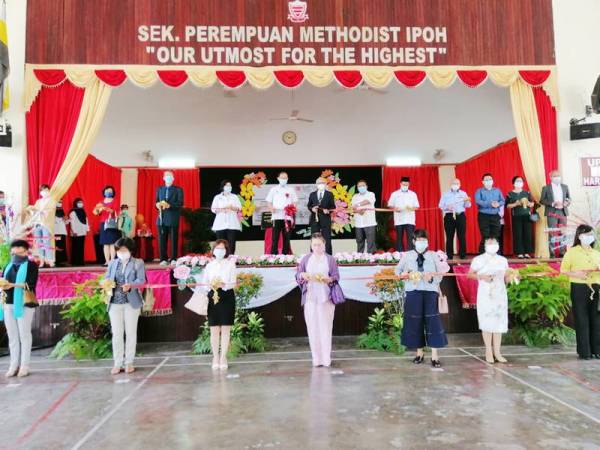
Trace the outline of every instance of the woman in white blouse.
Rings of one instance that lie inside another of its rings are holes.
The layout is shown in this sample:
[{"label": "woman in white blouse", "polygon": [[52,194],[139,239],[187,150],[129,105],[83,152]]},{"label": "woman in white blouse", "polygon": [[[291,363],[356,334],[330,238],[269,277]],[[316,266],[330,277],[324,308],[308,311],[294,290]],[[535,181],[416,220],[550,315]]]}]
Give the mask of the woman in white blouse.
[{"label": "woman in white blouse", "polygon": [[216,234],[217,240],[227,240],[231,254],[235,254],[237,234],[241,229],[241,222],[238,214],[242,208],[241,203],[237,195],[232,193],[232,183],[228,180],[223,180],[221,183],[222,192],[214,197],[211,208],[212,212],[216,215],[212,229]]},{"label": "woman in white blouse", "polygon": [[237,282],[235,260],[228,258],[229,254],[228,241],[220,239],[216,241],[212,251],[214,258],[205,268],[202,273],[201,282],[202,288],[207,291],[208,301],[208,320],[211,336],[211,347],[213,355],[212,370],[224,370],[228,369],[227,356],[230,340],[231,327],[234,323],[236,303],[234,289]]},{"label": "woman in white blouse", "polygon": [[71,266],[84,266],[84,255],[85,239],[90,230],[87,216],[84,208],[84,204],[82,198],[76,198],[73,203],[73,208],[69,215],[69,219],[71,234]]}]

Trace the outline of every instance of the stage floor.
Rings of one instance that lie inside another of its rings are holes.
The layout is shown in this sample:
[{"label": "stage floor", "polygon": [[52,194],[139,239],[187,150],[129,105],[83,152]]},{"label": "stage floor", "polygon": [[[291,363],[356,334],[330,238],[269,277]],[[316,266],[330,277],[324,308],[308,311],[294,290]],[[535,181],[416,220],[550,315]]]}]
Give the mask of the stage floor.
[{"label": "stage floor", "polygon": [[[189,356],[189,345],[140,346],[143,356],[137,360],[139,370],[134,375],[109,376],[111,361],[49,361],[39,352],[34,358],[30,378],[1,380],[3,446],[10,448],[130,448],[291,449],[486,448],[597,448],[600,418],[600,361],[578,361],[573,348],[553,347],[541,350],[509,345],[504,350],[510,364],[489,366],[482,360],[483,350],[477,343],[476,336],[442,351],[443,370],[433,370],[429,365],[413,366],[411,353],[401,356],[353,349],[349,340],[336,341],[333,368],[311,369],[309,351],[303,340],[288,340],[275,351],[258,355],[245,355],[231,362],[228,373],[211,373],[209,356]],[[0,370],[6,370],[8,360],[0,357]]]}]

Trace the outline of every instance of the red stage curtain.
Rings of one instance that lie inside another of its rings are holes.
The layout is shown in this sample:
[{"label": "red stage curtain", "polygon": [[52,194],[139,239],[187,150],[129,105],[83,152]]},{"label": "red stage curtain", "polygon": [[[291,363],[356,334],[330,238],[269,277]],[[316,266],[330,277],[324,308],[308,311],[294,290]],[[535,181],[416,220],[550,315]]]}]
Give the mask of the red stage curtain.
[{"label": "red stage curtain", "polygon": [[[524,172],[518,146],[516,139],[512,139],[480,154],[456,166],[455,171],[456,175],[461,181],[461,187],[473,200],[471,208],[467,209],[467,252],[477,254],[480,240],[480,235],[477,223],[477,208],[474,202],[475,191],[482,186],[482,175],[488,172],[493,175],[494,186],[500,189],[504,195],[513,188],[511,179],[516,175],[524,176]],[[505,209],[504,244],[504,254],[512,254],[512,238],[510,212]]]},{"label": "red stage curtain", "polygon": [[[156,223],[158,215],[158,212],[155,206],[156,202],[156,192],[159,186],[164,184],[163,177],[164,169],[156,169],[140,168],[138,171],[137,214],[142,214],[146,224],[151,227],[153,237],[155,256],[158,257],[158,232]],[[199,173],[198,169],[181,169],[179,170],[171,170],[174,174],[175,180],[174,184],[182,188],[184,192],[184,207],[189,208],[200,208],[200,194]],[[182,256],[183,242],[182,234],[187,224],[183,219],[180,225],[179,248],[179,255]]]},{"label": "red stage curtain", "polygon": [[354,71],[348,70],[350,71],[333,71],[334,75],[338,82],[343,86],[347,88],[354,88],[360,84],[362,80],[362,74],[358,71]]},{"label": "red stage curtain", "polygon": [[430,249],[435,250],[444,249],[444,234],[442,218],[440,210],[437,208],[441,195],[439,183],[439,175],[437,166],[424,166],[420,167],[384,167],[383,173],[381,205],[385,207],[392,192],[399,189],[401,177],[407,176],[410,177],[411,183],[410,189],[414,191],[418,197],[421,209],[416,211],[416,228],[423,228],[428,231],[430,245]]},{"label": "red stage curtain", "polygon": [[186,72],[182,70],[158,70],[157,73],[162,82],[167,85],[175,88],[180,86],[186,82],[188,78],[188,76]]},{"label": "red stage curtain", "polygon": [[90,226],[90,233],[86,239],[85,250],[85,258],[86,262],[96,262],[96,257],[93,236],[99,233],[99,222],[98,217],[93,215],[92,211],[95,205],[103,200],[103,188],[107,185],[111,185],[115,188],[116,194],[114,204],[120,206],[121,188],[121,169],[107,164],[91,155],[89,155],[70,188],[63,198],[63,207],[67,216],[73,207],[73,201],[78,197],[83,199],[86,212]]},{"label": "red stage curtain", "polygon": [[97,77],[102,81],[112,87],[117,87],[124,83],[127,78],[127,76],[124,70],[96,70],[95,72]]},{"label": "red stage curtain", "polygon": [[61,84],[65,80],[66,76],[64,70],[60,69],[34,69],[34,73],[36,77],[43,85],[48,86],[55,86]]},{"label": "red stage curtain", "polygon": [[304,78],[304,75],[302,71],[289,70],[274,70],[274,75],[280,84],[285,87],[290,88],[296,87],[301,84]]},{"label": "red stage curtain", "polygon": [[547,80],[550,75],[550,70],[520,70],[519,73],[523,81],[533,86],[540,86]]},{"label": "red stage curtain", "polygon": [[77,124],[82,104],[85,89],[77,88],[67,81],[54,88],[42,87],[37,97],[26,116],[27,153],[29,182],[29,200],[33,203],[39,196],[39,188],[40,184],[52,185],[64,161],[73,137]]},{"label": "red stage curtain", "polygon": [[547,182],[550,182],[549,172],[558,168],[557,128],[556,117],[556,110],[545,91],[540,87],[534,87],[533,90],[538,118],[543,150],[544,164]]},{"label": "red stage curtain", "polygon": [[407,87],[411,88],[419,85],[425,80],[426,76],[426,71],[395,71],[394,73],[398,81]]},{"label": "red stage curtain", "polygon": [[486,71],[478,70],[466,71],[462,70],[458,70],[457,74],[460,80],[466,85],[471,88],[475,88],[481,84],[486,80],[488,75]]},{"label": "red stage curtain", "polygon": [[246,76],[244,71],[235,71],[216,71],[216,75],[220,82],[224,85],[230,88],[236,88],[242,85],[246,80]]}]

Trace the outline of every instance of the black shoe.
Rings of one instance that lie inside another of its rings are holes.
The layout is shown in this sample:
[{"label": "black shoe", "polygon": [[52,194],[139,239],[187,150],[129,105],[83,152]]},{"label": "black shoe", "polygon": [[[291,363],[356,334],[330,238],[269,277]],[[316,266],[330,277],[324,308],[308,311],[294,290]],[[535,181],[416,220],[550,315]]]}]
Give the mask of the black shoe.
[{"label": "black shoe", "polygon": [[579,355],[579,359],[587,360],[591,360],[592,358],[592,356],[583,356]]},{"label": "black shoe", "polygon": [[593,354],[592,357],[596,359],[600,359],[600,354]]},{"label": "black shoe", "polygon": [[417,356],[412,360],[413,364],[422,364],[424,361],[424,356]]},{"label": "black shoe", "polygon": [[432,359],[431,363],[433,368],[441,368],[441,362],[438,360],[434,360]]}]

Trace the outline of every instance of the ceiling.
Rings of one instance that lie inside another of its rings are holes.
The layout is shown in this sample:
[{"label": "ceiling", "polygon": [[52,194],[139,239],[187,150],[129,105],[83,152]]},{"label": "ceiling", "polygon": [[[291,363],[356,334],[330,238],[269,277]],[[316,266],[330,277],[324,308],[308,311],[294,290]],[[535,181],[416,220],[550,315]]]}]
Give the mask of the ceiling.
[{"label": "ceiling", "polygon": [[[307,83],[292,91],[276,86],[262,92],[248,86],[226,93],[220,84],[208,89],[200,89],[188,83],[177,89],[169,88],[159,83],[148,89],[139,88],[128,83],[113,91],[104,123],[92,150],[94,155],[110,164],[118,166],[138,166],[155,164],[163,157],[191,158],[200,166],[237,166],[350,165],[384,164],[388,158],[402,156],[418,157],[425,163],[453,163],[460,162],[515,135],[508,90],[489,83],[472,90],[457,80],[449,89],[436,89],[427,82],[417,88],[409,89],[392,82],[383,92],[366,89],[345,90],[334,83],[326,88],[314,88]],[[269,121],[270,117],[288,116],[293,104],[294,109],[300,109],[300,116],[314,119],[313,123],[281,121]],[[282,142],[282,132],[293,130],[297,136],[296,144],[287,145]],[[433,155],[436,149],[443,149],[445,154],[441,161],[434,161]],[[154,163],[145,162],[143,151],[152,151]]]}]

